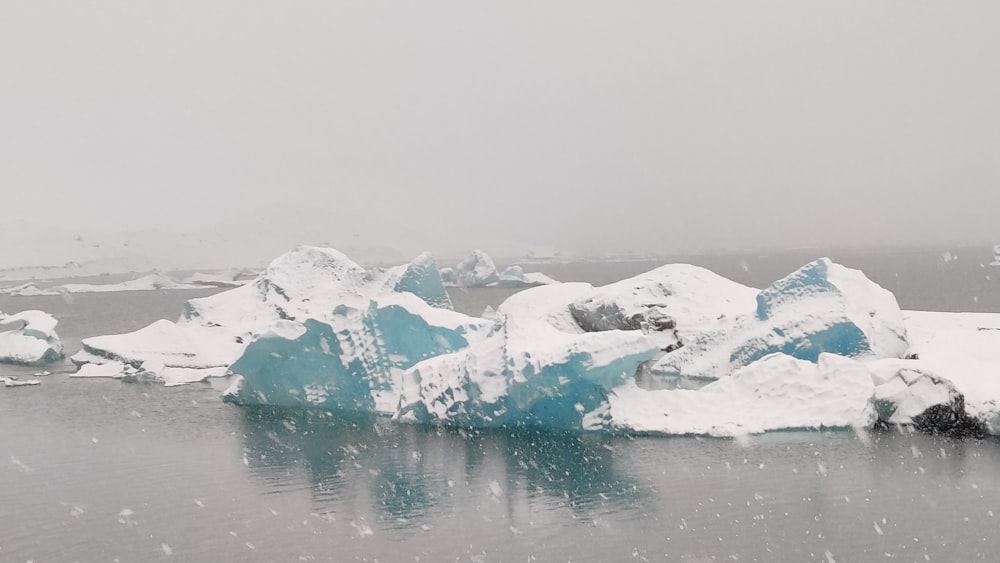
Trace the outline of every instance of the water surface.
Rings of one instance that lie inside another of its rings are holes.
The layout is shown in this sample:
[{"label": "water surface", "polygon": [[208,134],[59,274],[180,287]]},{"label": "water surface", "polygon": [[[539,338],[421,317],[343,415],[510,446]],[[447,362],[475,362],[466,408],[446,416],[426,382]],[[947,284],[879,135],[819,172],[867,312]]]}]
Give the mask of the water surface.
[{"label": "water surface", "polygon": [[[964,561],[996,559],[1000,504],[1000,447],[995,439],[958,441],[909,433],[789,432],[738,440],[473,431],[398,425],[383,419],[339,419],[322,412],[239,408],[220,401],[224,380],[175,388],[69,378],[71,364],[57,364],[39,387],[0,390],[0,561],[612,561]],[[177,318],[184,300],[213,290],[77,295],[70,304],[57,297],[0,297],[0,310],[41,308],[57,315],[70,354],[85,336],[134,330],[158,318]],[[474,313],[502,299],[510,290],[455,290],[452,295],[459,309]],[[949,292],[946,302],[992,303],[988,280]],[[622,277],[640,266],[603,266],[602,276]],[[28,375],[37,369],[0,366],[0,374]],[[960,276],[986,275],[976,264]],[[563,265],[562,280],[574,278],[572,265]],[[582,264],[576,276],[593,277]]]}]

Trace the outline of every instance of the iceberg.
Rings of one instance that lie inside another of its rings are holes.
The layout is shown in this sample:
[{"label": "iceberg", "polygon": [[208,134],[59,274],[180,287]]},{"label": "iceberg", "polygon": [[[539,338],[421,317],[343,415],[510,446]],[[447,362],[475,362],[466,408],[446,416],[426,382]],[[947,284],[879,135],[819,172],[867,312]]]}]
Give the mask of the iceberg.
[{"label": "iceberg", "polygon": [[442,268],[439,273],[445,285],[449,287],[475,288],[488,287],[495,287],[518,288],[559,283],[551,277],[539,272],[525,272],[522,266],[516,265],[506,267],[502,273],[498,271],[492,258],[484,250],[476,249],[459,263],[455,268]]},{"label": "iceberg", "polygon": [[461,261],[454,270],[455,279],[457,284],[462,287],[484,287],[495,283],[499,281],[499,274],[495,265],[491,257],[485,251],[476,248],[472,253]]},{"label": "iceberg", "polygon": [[[279,321],[304,322],[309,319],[323,321],[335,317],[335,311],[342,307],[365,308],[373,297],[409,293],[429,306],[451,307],[433,260],[429,255],[421,255],[413,263],[374,275],[336,250],[303,245],[277,258],[251,283],[207,297],[186,301],[180,320],[176,322],[161,320],[132,333],[83,339],[82,350],[71,358],[81,368],[76,376],[118,377],[132,381],[158,381],[169,385],[201,381],[205,378],[226,375],[229,366],[239,358],[247,344],[258,335],[268,334]],[[83,368],[87,364],[111,366],[99,369]]]},{"label": "iceberg", "polygon": [[558,281],[540,272],[533,272],[525,273],[523,267],[517,265],[507,267],[499,276],[499,279],[496,284],[501,287],[524,287],[536,285],[545,285],[559,283]]},{"label": "iceberg", "polygon": [[859,361],[823,352],[815,363],[776,352],[739,369],[729,377],[711,383],[697,390],[644,390],[632,382],[616,390],[610,399],[610,419],[614,428],[650,433],[678,435],[703,435],[727,437],[777,430],[802,429],[860,428],[870,427],[877,420],[872,400],[874,387],[870,371]]},{"label": "iceberg", "polygon": [[490,322],[431,306],[408,292],[372,299],[365,307],[339,306],[326,321],[307,319],[303,322],[277,321],[270,331],[257,335],[229,370],[241,377],[226,394],[226,399],[239,404],[263,404],[275,406],[305,406],[320,407],[339,412],[392,414],[396,410],[402,372],[423,359],[465,348],[491,326]]},{"label": "iceberg", "polygon": [[51,292],[39,288],[31,282],[3,288],[0,288],[0,295],[21,296],[30,296],[51,295]]},{"label": "iceberg", "polygon": [[244,270],[236,269],[232,269],[221,272],[214,273],[196,272],[180,281],[184,284],[211,287],[229,288],[243,286],[251,281],[245,274]]},{"label": "iceberg", "polygon": [[388,273],[386,286],[391,285],[392,291],[398,293],[411,293],[419,297],[432,306],[447,309],[453,309],[452,304],[445,287],[442,275],[431,254],[426,252],[417,256],[411,263],[391,269]]},{"label": "iceberg", "polygon": [[63,357],[63,346],[55,330],[58,321],[52,316],[40,310],[28,310],[12,315],[4,315],[0,312],[0,325],[16,325],[20,323],[21,327],[0,332],[0,363],[9,363],[25,365],[38,365],[56,361]]},{"label": "iceberg", "polygon": [[[537,427],[562,430],[729,436],[788,429],[869,427],[876,424],[912,426],[926,432],[959,435],[1000,434],[1000,382],[996,352],[1000,347],[1000,315],[901,312],[893,295],[858,272],[821,258],[759,291],[692,265],[671,264],[600,288],[584,283],[557,283],[524,289],[478,318],[453,311],[440,271],[431,256],[423,253],[409,264],[370,272],[332,248],[300,247],[275,259],[253,282],[212,296],[188,301],[178,322],[162,320],[134,333],[87,338],[73,360],[81,365],[78,377],[117,377],[127,381],[181,384],[230,373],[236,375],[224,398],[237,404],[322,409],[338,413],[383,415],[402,422],[477,428]],[[36,316],[19,330],[21,338],[52,337],[54,320]],[[523,269],[504,272],[509,279],[524,278]]]},{"label": "iceberg", "polygon": [[119,283],[109,284],[86,284],[76,283],[64,284],[44,289],[39,288],[30,282],[0,290],[0,294],[20,296],[50,296],[80,293],[96,293],[132,291],[174,290],[181,289],[199,289],[205,286],[178,282],[162,274],[151,274],[149,275]]},{"label": "iceberg", "polygon": [[[769,355],[779,353],[815,362],[823,352],[861,359],[897,358],[905,356],[908,345],[902,313],[892,293],[869,280],[862,272],[845,267],[824,258],[810,263],[756,294],[756,306],[714,330],[702,332],[682,341],[682,346],[666,354],[651,368],[651,372],[660,376],[712,380],[727,376],[737,369]],[[734,305],[745,306],[745,301],[734,301]]]},{"label": "iceberg", "polygon": [[494,328],[488,337],[456,353],[446,354],[418,363],[404,374],[400,405],[396,418],[403,421],[477,427],[539,426],[558,429],[593,430],[606,426],[608,392],[633,376],[641,364],[655,357],[659,349],[652,339],[641,333],[616,330],[602,333],[586,333],[574,320],[569,310],[569,304],[594,290],[588,283],[565,283],[525,290],[508,298],[496,311]]},{"label": "iceberg", "polygon": [[146,327],[131,333],[93,337],[82,340],[82,350],[71,357],[72,361],[81,367],[90,364],[111,366],[100,369],[81,369],[74,377],[93,377],[97,376],[128,377],[132,380],[157,381],[170,385],[202,381],[208,377],[225,375],[227,367],[240,352],[243,347],[238,338],[224,331],[200,326],[185,326],[166,320],[159,320]]},{"label": "iceberg", "polygon": [[7,377],[0,377],[0,382],[6,387],[12,387],[35,386],[40,384],[41,382],[35,379],[27,380],[22,380],[17,377],[13,376],[9,376]]}]

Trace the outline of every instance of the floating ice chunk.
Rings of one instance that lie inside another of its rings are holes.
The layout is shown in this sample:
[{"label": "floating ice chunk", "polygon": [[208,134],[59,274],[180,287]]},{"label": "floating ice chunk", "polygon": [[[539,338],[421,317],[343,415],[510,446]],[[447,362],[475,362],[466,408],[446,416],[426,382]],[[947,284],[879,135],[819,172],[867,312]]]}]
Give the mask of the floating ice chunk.
[{"label": "floating ice chunk", "polygon": [[440,271],[430,253],[421,253],[411,263],[390,270],[390,279],[392,283],[392,290],[396,292],[409,292],[419,297],[432,306],[448,309],[452,309],[452,304],[445,288]]},{"label": "floating ice chunk", "polygon": [[251,343],[230,369],[243,379],[228,395],[227,399],[240,404],[265,404],[281,406],[315,406],[338,411],[392,414],[397,409],[399,381],[404,370],[427,358],[461,349],[490,329],[493,323],[448,310],[435,308],[410,293],[401,293],[372,299],[363,309],[344,305],[336,308],[325,323],[314,319],[306,319],[297,331],[281,334],[274,331],[263,334]]},{"label": "floating ice chunk", "polygon": [[524,274],[524,281],[530,285],[542,285],[557,284],[561,282],[541,272],[528,272]]},{"label": "floating ice chunk", "polygon": [[41,289],[31,283],[0,290],[0,294],[24,296],[38,296],[63,295],[79,293],[99,293],[129,291],[140,291],[194,289],[205,287],[203,285],[178,282],[164,275],[156,273],[120,283],[108,284],[88,284],[74,283],[59,285],[45,289]]},{"label": "floating ice chunk", "polygon": [[63,346],[55,331],[58,321],[47,313],[36,310],[31,310],[8,316],[0,315],[0,325],[13,326],[20,325],[20,327],[0,332],[0,363],[10,363],[26,365],[38,365],[54,361],[63,357]]},{"label": "floating ice chunk", "polygon": [[859,271],[846,268],[824,258],[808,264],[757,294],[755,310],[737,318],[728,326],[720,326],[717,332],[706,331],[689,340],[682,340],[683,347],[664,356],[651,370],[655,373],[668,376],[716,379],[730,374],[736,369],[773,353],[781,353],[815,362],[823,352],[864,359],[902,357],[907,349],[906,330],[901,312],[892,294],[869,280]]},{"label": "floating ice chunk", "polygon": [[874,387],[870,372],[861,362],[835,355],[822,353],[816,364],[781,354],[770,355],[698,390],[645,390],[630,382],[616,389],[610,398],[610,418],[612,427],[660,434],[730,436],[759,433],[772,430],[865,427],[875,422],[875,411],[872,405]]},{"label": "floating ice chunk", "polygon": [[154,273],[136,279],[114,284],[66,284],[47,290],[52,294],[58,294],[62,292],[75,293],[109,292],[128,291],[139,291],[187,289],[195,289],[202,286],[180,283],[162,274]]},{"label": "floating ice chunk", "polygon": [[[126,370],[131,368],[122,362],[118,361],[111,361],[95,357],[93,362],[88,362],[81,365],[77,372],[71,374],[71,377],[84,378],[110,378],[121,379],[125,374]],[[99,361],[104,361],[104,363],[95,363]]]},{"label": "floating ice chunk", "polygon": [[3,383],[5,387],[37,386],[41,383],[39,380],[31,379],[33,380],[21,380],[14,376],[10,376],[6,377],[0,377],[0,383]]},{"label": "floating ice chunk", "polygon": [[214,287],[236,287],[244,285],[252,280],[244,278],[245,272],[239,269],[232,269],[221,272],[213,273],[196,272],[181,281],[185,284]]},{"label": "floating ice chunk", "polygon": [[39,288],[32,283],[28,282],[20,285],[3,288],[0,288],[0,295],[25,296],[30,296],[49,295],[50,292]]},{"label": "floating ice chunk", "polygon": [[487,253],[480,249],[476,249],[459,263],[455,269],[455,280],[458,285],[462,287],[483,287],[498,282],[500,277],[496,267],[492,259]]},{"label": "floating ice chunk", "polygon": [[498,325],[488,337],[462,350],[420,362],[405,373],[398,420],[482,427],[496,427],[526,425],[562,429],[596,429],[604,425],[608,391],[634,375],[639,365],[653,357],[658,351],[656,343],[640,332],[611,331],[603,333],[585,333],[572,318],[568,304],[592,292],[590,284],[559,284],[528,289],[509,298],[497,310]]},{"label": "floating ice chunk", "polygon": [[225,333],[198,326],[182,326],[167,320],[159,320],[148,326],[130,333],[87,338],[82,341],[83,350],[71,358],[75,363],[95,362],[94,357],[131,364],[135,367],[147,362],[168,367],[191,368],[208,368],[225,367],[237,356],[244,346]]},{"label": "floating ice chunk", "polygon": [[525,273],[522,267],[518,265],[508,266],[499,276],[498,285],[505,286],[511,286],[516,287],[526,284]]},{"label": "floating ice chunk", "polygon": [[40,339],[47,339],[51,337],[55,334],[55,328],[58,324],[58,320],[54,317],[42,311],[36,310],[28,310],[13,315],[9,315],[5,317],[0,316],[0,321],[4,324],[11,324],[19,321],[23,323],[22,332],[25,336],[29,336]]},{"label": "floating ice chunk", "polygon": [[533,272],[525,273],[523,267],[518,265],[508,266],[499,276],[497,285],[501,287],[525,287],[529,286],[554,284],[559,282],[548,276],[540,272]]}]

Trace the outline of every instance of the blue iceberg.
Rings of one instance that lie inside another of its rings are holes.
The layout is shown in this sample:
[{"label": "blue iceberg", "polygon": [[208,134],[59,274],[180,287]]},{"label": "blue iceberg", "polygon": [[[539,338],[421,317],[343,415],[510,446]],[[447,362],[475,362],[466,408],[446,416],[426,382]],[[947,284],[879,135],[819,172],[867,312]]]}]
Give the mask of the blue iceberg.
[{"label": "blue iceberg", "polygon": [[452,304],[444,285],[442,275],[430,253],[421,253],[412,262],[402,267],[393,286],[393,290],[399,293],[408,292],[415,295],[432,306],[440,308],[452,309]]},{"label": "blue iceberg", "polygon": [[862,272],[833,263],[829,258],[823,258],[808,264],[758,293],[754,310],[745,312],[724,327],[694,335],[679,348],[660,359],[652,371],[661,375],[708,379],[717,379],[772,354],[779,353],[815,363],[823,352],[863,359],[903,357],[908,347],[902,313],[893,294],[869,280]]},{"label": "blue iceberg", "polygon": [[333,411],[392,414],[398,402],[397,392],[402,372],[422,360],[465,348],[482,331],[488,330],[492,323],[450,311],[434,308],[412,295],[403,293],[371,300],[366,308],[361,309],[345,305],[337,307],[326,321],[307,319],[303,322],[279,321],[249,344],[229,370],[242,377],[227,394],[227,399],[238,404],[261,404],[290,407],[322,407]]},{"label": "blue iceberg", "polygon": [[613,331],[601,334],[586,333],[572,319],[567,304],[592,288],[587,284],[563,284],[530,289],[507,300],[490,320],[437,309],[405,293],[372,301],[365,311],[341,306],[327,322],[276,323],[274,331],[259,335],[229,369],[241,377],[226,395],[233,403],[325,408],[333,411],[386,414],[404,421],[478,427],[540,426],[567,429],[597,428],[606,425],[608,392],[634,375],[639,366],[659,353],[655,342],[639,332]]}]

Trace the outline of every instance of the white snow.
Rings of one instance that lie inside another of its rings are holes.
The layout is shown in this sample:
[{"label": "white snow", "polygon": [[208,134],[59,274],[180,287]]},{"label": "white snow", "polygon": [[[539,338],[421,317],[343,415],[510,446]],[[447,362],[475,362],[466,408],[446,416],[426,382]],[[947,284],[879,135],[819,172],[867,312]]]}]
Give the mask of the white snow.
[{"label": "white snow", "polygon": [[495,311],[496,327],[492,334],[462,350],[425,360],[412,367],[404,376],[398,418],[409,421],[442,422],[464,417],[481,424],[551,423],[571,428],[591,420],[582,408],[563,409],[548,420],[533,420],[535,404],[541,400],[573,401],[562,393],[579,379],[588,383],[594,391],[611,388],[633,375],[639,365],[657,352],[656,342],[638,331],[584,332],[572,317],[568,304],[590,294],[594,289],[587,283],[564,283],[532,288],[511,296]]},{"label": "white snow", "polygon": [[773,354],[762,359],[698,390],[642,390],[633,381],[616,389],[610,399],[612,425],[619,428],[651,433],[732,436],[759,433],[771,430],[870,426],[876,418],[872,403],[874,387],[869,370],[861,362],[831,354],[822,354],[817,364],[780,354]]},{"label": "white snow", "polygon": [[867,365],[872,371],[875,384],[874,399],[878,411],[892,411],[887,413],[881,412],[879,417],[892,424],[913,424],[915,418],[925,412],[930,407],[938,405],[949,406],[955,403],[957,391],[949,381],[918,370],[912,360],[885,359],[871,362]]},{"label": "white snow", "polygon": [[4,316],[0,314],[0,324],[7,325],[17,322],[23,322],[22,332],[26,335],[41,339],[48,339],[54,335],[58,320],[54,317],[42,311],[36,310],[27,310],[16,314]]},{"label": "white snow", "polygon": [[454,268],[444,268],[440,271],[447,287],[475,288],[496,286],[513,288],[560,283],[552,278],[540,272],[525,272],[522,266],[516,265],[509,266],[503,272],[499,272],[492,258],[484,251],[480,249],[475,249]]},{"label": "white snow", "polygon": [[[148,362],[169,367],[196,368],[226,367],[242,350],[242,345],[226,333],[199,326],[182,326],[167,320],[161,320],[132,333],[91,337],[83,340],[83,352],[111,360],[123,360],[136,363]],[[74,356],[74,361],[91,358]]]},{"label": "white snow", "polygon": [[244,279],[245,271],[241,269],[231,269],[226,271],[209,273],[201,272],[196,272],[181,280],[181,283],[193,285],[221,287],[238,287],[250,282],[250,278]]},{"label": "white snow", "polygon": [[[246,345],[256,337],[287,338],[302,334],[304,329],[299,322],[310,318],[330,322],[336,317],[335,310],[348,308],[365,311],[374,298],[404,307],[414,307],[420,298],[410,293],[394,293],[391,276],[407,268],[374,276],[339,251],[320,247],[301,246],[277,258],[251,283],[207,297],[187,301],[182,319],[177,322],[161,320],[132,333],[91,337],[83,340],[83,350],[71,358],[77,364],[117,362],[130,365],[134,373],[124,366],[125,376],[148,373],[151,378],[170,384],[198,381],[210,376],[225,375],[225,369],[239,358]],[[456,324],[446,310],[436,309],[420,313],[435,316],[442,322]],[[422,255],[420,265],[425,268],[436,268],[430,255]],[[112,373],[112,368],[95,372]]]},{"label": "white snow", "polygon": [[[622,328],[631,321],[634,328],[641,328],[658,342],[661,348],[679,342],[695,342],[708,338],[719,338],[740,316],[749,314],[756,306],[757,290],[729,280],[701,267],[684,264],[668,264],[642,274],[598,288],[585,297],[571,304],[575,317],[591,330],[606,330],[610,328]],[[658,321],[669,321],[673,328],[659,329],[654,325]]]},{"label": "white snow", "polygon": [[462,287],[482,287],[496,283],[499,279],[499,274],[495,265],[492,259],[487,253],[480,249],[475,249],[472,253],[460,262],[456,267],[454,271],[457,284]]},{"label": "white snow", "polygon": [[33,296],[44,295],[49,296],[80,293],[98,293],[132,291],[172,290],[181,289],[202,289],[205,285],[181,283],[161,274],[152,274],[120,283],[98,284],[69,283],[42,289],[29,282],[18,286],[0,289],[0,294],[23,296]]},{"label": "white snow", "polygon": [[7,327],[11,329],[0,332],[0,363],[9,363],[29,365],[36,365],[57,360],[63,356],[63,345],[55,331],[58,321],[50,315],[42,311],[30,310],[7,316],[0,313],[0,328]]},{"label": "white snow", "polygon": [[843,267],[825,258],[810,263],[757,293],[755,309],[738,316],[738,307],[745,306],[746,292],[732,302],[734,306],[714,330],[707,330],[682,339],[684,346],[663,356],[652,368],[653,373],[688,378],[717,379],[728,375],[738,368],[771,353],[782,352],[814,361],[820,352],[834,352],[862,359],[904,356],[907,348],[906,331],[901,312],[892,294],[869,280],[859,271]]},{"label": "white snow", "polygon": [[984,313],[950,313],[905,311],[905,319],[910,341],[910,353],[917,355],[919,359],[908,361],[914,368],[947,380],[965,397],[965,405],[967,413],[985,423],[990,434],[1000,434],[1000,314]]},{"label": "white snow", "polygon": [[39,380],[21,380],[16,377],[12,376],[6,377],[0,377],[0,381],[7,387],[35,386],[41,383]]}]

